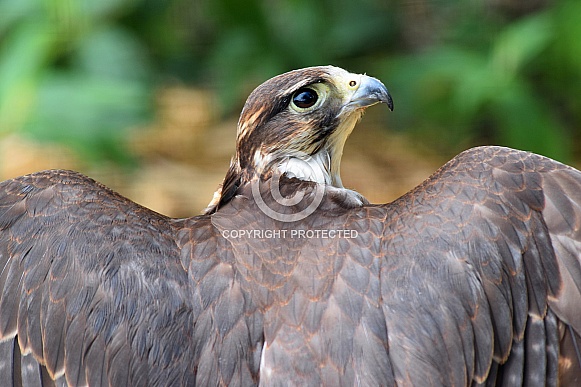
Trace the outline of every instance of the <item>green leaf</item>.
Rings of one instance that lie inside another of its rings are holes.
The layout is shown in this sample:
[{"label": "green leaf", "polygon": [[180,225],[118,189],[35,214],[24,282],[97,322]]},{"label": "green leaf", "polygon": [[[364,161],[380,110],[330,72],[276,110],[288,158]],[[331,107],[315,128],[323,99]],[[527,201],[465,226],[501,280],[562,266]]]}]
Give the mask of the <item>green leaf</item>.
[{"label": "green leaf", "polygon": [[504,77],[513,77],[528,63],[547,47],[553,35],[550,14],[546,12],[542,12],[509,25],[502,32],[496,39],[491,58],[491,64],[494,72]]},{"label": "green leaf", "polygon": [[129,161],[130,157],[123,151],[126,129],[142,124],[147,120],[150,109],[150,90],[142,84],[129,81],[112,80],[80,73],[76,74],[54,72],[49,75],[41,85],[37,106],[32,118],[26,127],[26,132],[40,140],[61,142],[72,146],[90,160],[108,159],[122,163]]},{"label": "green leaf", "polygon": [[151,78],[151,68],[149,60],[145,54],[146,50],[134,36],[121,28],[105,25],[85,36],[78,44],[78,49],[74,55],[73,64],[81,71],[85,72],[89,75],[111,80],[139,80],[143,81]]},{"label": "green leaf", "polygon": [[0,52],[0,132],[13,131],[19,129],[28,115],[33,102],[40,77],[44,70],[54,46],[54,36],[50,34],[49,24],[39,21],[30,21],[15,28],[7,38]]},{"label": "green leaf", "polygon": [[43,5],[36,0],[2,0],[0,3],[0,37],[2,37],[13,24],[25,18],[25,17],[29,18],[33,15],[37,14]]},{"label": "green leaf", "polygon": [[499,135],[500,142],[504,145],[527,150],[563,161],[569,161],[571,154],[571,143],[567,141],[566,134],[563,128],[553,116],[551,110],[546,106],[546,102],[536,98],[532,92],[525,85],[521,84],[513,87],[498,95],[492,106],[493,118],[498,122],[500,130]]}]

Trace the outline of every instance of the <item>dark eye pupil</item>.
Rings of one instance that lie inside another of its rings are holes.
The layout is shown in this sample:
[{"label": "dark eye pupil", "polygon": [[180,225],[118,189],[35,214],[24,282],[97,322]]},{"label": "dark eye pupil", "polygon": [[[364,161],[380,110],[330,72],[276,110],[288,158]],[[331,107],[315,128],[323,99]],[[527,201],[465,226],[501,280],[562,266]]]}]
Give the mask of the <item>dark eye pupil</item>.
[{"label": "dark eye pupil", "polygon": [[308,108],[312,106],[316,103],[318,99],[318,95],[314,90],[306,88],[297,90],[293,97],[293,101],[296,106],[300,108]]}]

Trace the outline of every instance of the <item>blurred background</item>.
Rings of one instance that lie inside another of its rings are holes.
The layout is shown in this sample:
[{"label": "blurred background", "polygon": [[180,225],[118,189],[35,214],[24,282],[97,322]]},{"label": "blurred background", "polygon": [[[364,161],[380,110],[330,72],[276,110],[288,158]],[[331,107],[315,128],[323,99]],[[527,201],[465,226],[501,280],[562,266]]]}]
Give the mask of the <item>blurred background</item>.
[{"label": "blurred background", "polygon": [[147,206],[174,217],[195,215],[208,203],[226,171],[233,152],[237,117],[250,90],[270,77],[292,69],[329,63],[380,78],[389,88],[396,104],[393,114],[380,107],[371,108],[348,142],[342,167],[344,184],[376,202],[387,202],[409,190],[456,153],[474,145],[496,144],[534,151],[577,166],[581,163],[581,2],[577,0],[360,0],[244,0],[0,0],[0,179],[4,179],[43,169],[62,168],[79,170]]}]

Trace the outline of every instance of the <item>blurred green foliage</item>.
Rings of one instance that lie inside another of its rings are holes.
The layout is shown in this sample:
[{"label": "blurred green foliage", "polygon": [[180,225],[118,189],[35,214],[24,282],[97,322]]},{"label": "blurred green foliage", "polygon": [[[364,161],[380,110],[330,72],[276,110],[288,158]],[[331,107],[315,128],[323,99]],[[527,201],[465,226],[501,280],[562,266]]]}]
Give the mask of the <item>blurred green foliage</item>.
[{"label": "blurred green foliage", "polygon": [[406,103],[396,117],[398,127],[411,128],[432,147],[444,153],[456,152],[467,145],[493,143],[535,151],[561,160],[570,161],[573,153],[579,155],[578,143],[581,138],[581,100],[579,96],[581,83],[581,2],[571,0],[552,3],[539,10],[507,20],[497,13],[485,10],[472,3],[473,9],[464,8],[466,12],[462,17],[462,23],[451,22],[446,29],[447,37],[417,53],[400,55],[385,60],[378,69]]},{"label": "blurred green foliage", "polygon": [[0,0],[0,133],[19,131],[41,140],[60,141],[71,145],[90,161],[111,160],[122,164],[131,161],[123,141],[128,129],[141,126],[153,117],[153,94],[159,86],[178,81],[217,89],[223,114],[237,113],[250,90],[266,78],[294,68],[330,63],[377,76],[386,82],[396,100],[396,113],[386,117],[388,127],[408,131],[437,151],[448,155],[474,144],[494,143],[531,150],[567,161],[581,151],[575,145],[581,137],[581,100],[578,96],[581,80],[581,3],[577,0],[546,1],[484,0],[465,2],[454,0],[365,0],[358,2],[347,0],[245,0]]},{"label": "blurred green foliage", "polygon": [[0,51],[0,132],[22,131],[40,140],[58,141],[70,145],[90,161],[97,162],[105,159],[123,163],[131,160],[124,146],[125,130],[147,120],[151,111],[152,71],[145,44],[120,23],[120,17],[134,7],[131,1],[111,0],[97,2],[58,0],[1,0],[0,5],[0,33],[2,40]]}]

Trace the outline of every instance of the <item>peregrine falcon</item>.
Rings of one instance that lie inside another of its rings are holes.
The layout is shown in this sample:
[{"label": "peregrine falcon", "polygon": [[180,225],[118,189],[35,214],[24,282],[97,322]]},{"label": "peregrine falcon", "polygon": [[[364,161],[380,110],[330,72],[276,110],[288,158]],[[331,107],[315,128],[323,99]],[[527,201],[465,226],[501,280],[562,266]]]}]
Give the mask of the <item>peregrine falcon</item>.
[{"label": "peregrine falcon", "polygon": [[393,109],[392,98],[381,81],[331,66],[297,69],[266,81],[251,93],[242,111],[237,130],[236,153],[220,187],[204,214],[184,219],[169,218],[137,204],[80,173],[58,170],[39,172],[0,183],[0,385],[49,386],[218,386],[286,385],[369,386],[549,386],[581,384],[579,341],[581,326],[581,172],[539,155],[501,147],[478,147],[459,154],[411,192],[388,204],[371,204],[361,195],[343,186],[339,171],[344,144],[365,109],[380,102]]}]

